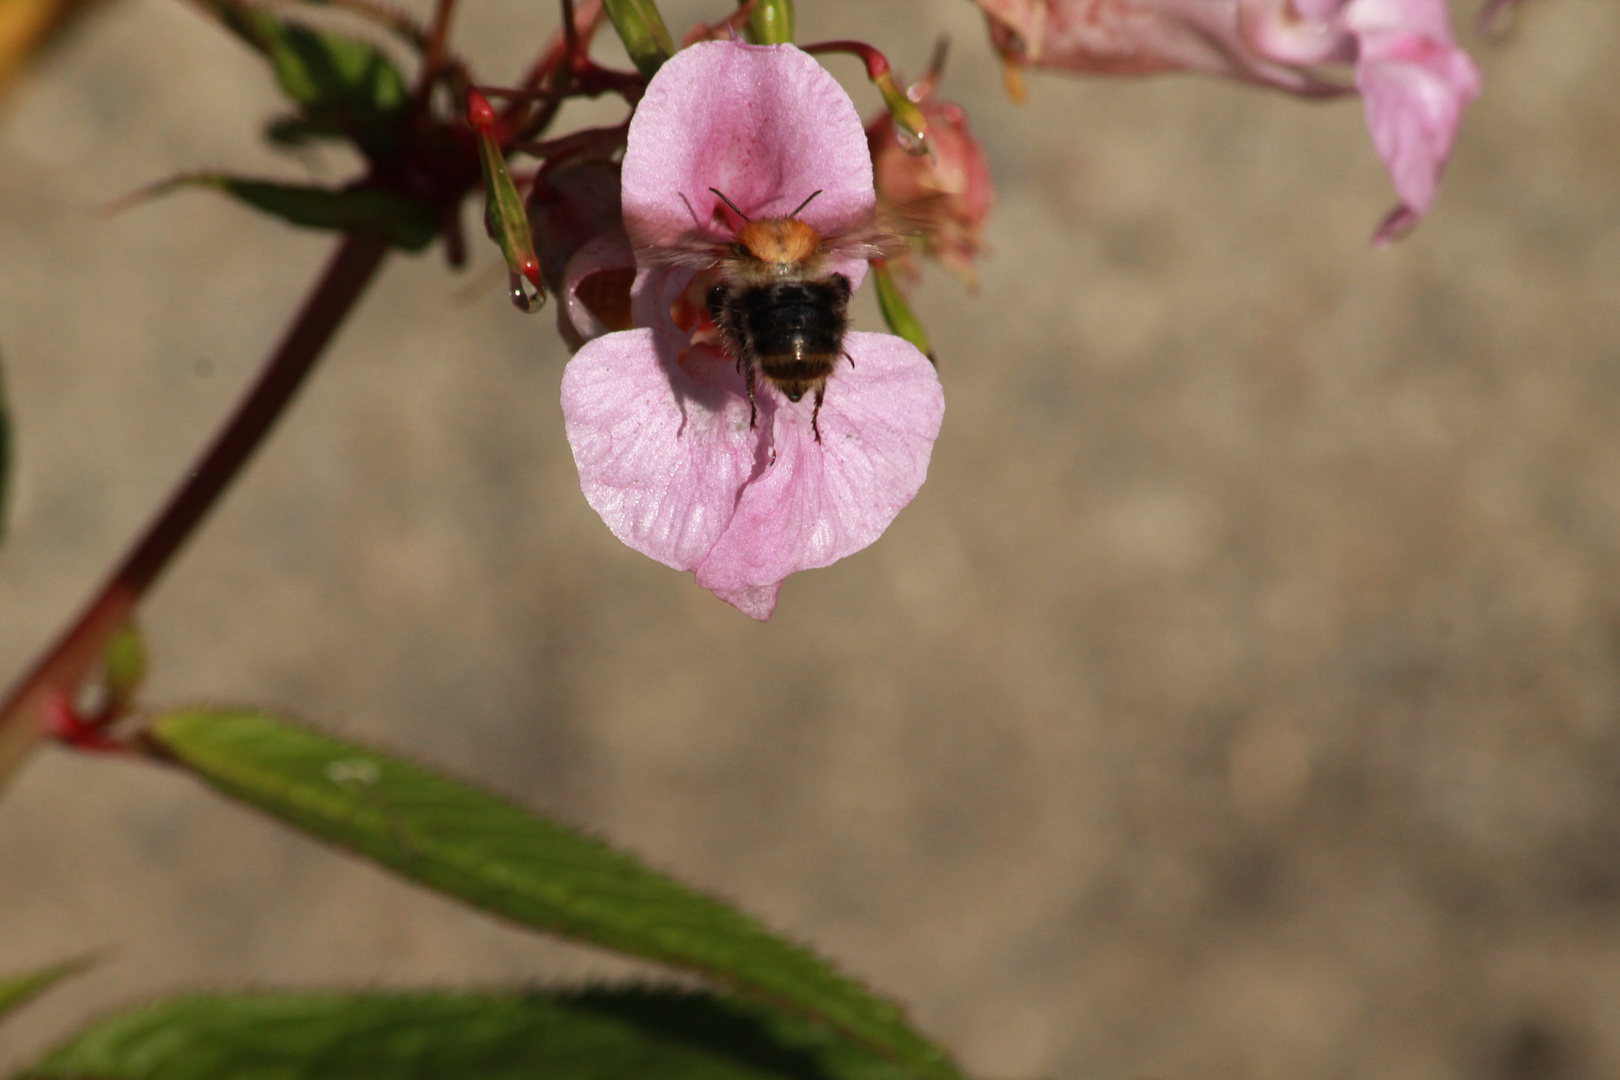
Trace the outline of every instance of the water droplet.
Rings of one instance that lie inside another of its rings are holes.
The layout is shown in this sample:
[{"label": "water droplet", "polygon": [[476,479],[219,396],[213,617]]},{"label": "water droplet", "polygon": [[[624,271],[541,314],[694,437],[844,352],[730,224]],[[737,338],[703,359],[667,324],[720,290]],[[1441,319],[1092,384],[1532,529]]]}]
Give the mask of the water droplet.
[{"label": "water droplet", "polygon": [[536,287],[532,288],[520,274],[512,271],[509,276],[511,301],[518,309],[529,314],[536,313],[544,307],[546,300],[544,289]]},{"label": "water droplet", "polygon": [[895,124],[895,131],[898,143],[910,155],[921,155],[931,151],[925,138],[917,133],[899,124]]}]

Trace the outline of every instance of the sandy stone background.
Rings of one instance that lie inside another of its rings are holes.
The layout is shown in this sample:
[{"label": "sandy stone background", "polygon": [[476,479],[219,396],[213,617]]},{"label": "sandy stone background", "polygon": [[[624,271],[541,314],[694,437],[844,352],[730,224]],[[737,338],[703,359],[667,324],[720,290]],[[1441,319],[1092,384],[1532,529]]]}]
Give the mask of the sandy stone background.
[{"label": "sandy stone background", "polygon": [[[580,497],[556,402],[564,353],[547,317],[523,318],[475,271],[454,278],[434,255],[392,263],[293,413],[149,606],[153,699],[260,702],[452,768],[615,840],[818,946],[899,998],[980,1077],[1570,1080],[1620,1075],[1620,6],[1609,0],[1529,0],[1509,41],[1490,47],[1463,30],[1487,73],[1434,216],[1394,251],[1365,244],[1391,196],[1354,104],[1314,105],[1210,81],[1035,79],[1027,107],[1005,100],[974,9],[961,0],[804,4],[802,40],[859,32],[915,71],[942,30],[957,38],[949,84],[991,153],[1000,197],[981,294],[935,274],[918,301],[941,353],[949,409],[927,486],[878,545],[831,568],[790,579],[775,620],[761,627],[613,540]],[[9,540],[0,558],[0,674],[9,679],[81,602],[247,381],[331,246],[204,193],[183,194],[109,220],[97,208],[135,186],[184,168],[339,178],[344,161],[274,157],[256,135],[276,106],[270,77],[240,46],[175,0],[119,0],[87,21],[0,109],[0,337],[22,457]],[[0,1065],[18,1063],[99,1010],[184,987],[511,983],[625,974],[627,963],[516,933],[296,837],[161,770],[47,750],[0,803],[0,971],[107,946],[105,963],[0,1031]],[[466,0],[460,42],[489,80],[509,78],[555,18],[543,2]],[[877,106],[851,62],[833,60],[866,112]],[[669,4],[677,26],[706,10]]]}]

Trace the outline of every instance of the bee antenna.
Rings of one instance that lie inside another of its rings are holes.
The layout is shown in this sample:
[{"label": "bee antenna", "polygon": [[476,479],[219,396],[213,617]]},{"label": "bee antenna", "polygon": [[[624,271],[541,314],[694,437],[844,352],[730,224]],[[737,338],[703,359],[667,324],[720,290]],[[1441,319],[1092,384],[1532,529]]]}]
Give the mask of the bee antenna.
[{"label": "bee antenna", "polygon": [[823,193],[823,189],[818,189],[810,194],[797,208],[788,215],[789,218],[796,218],[798,214],[818,196]]},{"label": "bee antenna", "polygon": [[729,198],[716,188],[710,186],[709,190],[719,198],[746,222],[751,222],[751,218],[737,207]]}]

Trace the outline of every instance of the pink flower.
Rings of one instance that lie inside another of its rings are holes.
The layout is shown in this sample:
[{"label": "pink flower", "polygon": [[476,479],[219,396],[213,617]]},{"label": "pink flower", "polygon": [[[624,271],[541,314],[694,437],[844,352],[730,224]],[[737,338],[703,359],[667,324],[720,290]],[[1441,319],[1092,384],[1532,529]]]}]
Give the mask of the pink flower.
[{"label": "pink flower", "polygon": [[[632,122],[622,170],[622,212],[639,268],[632,294],[635,328],[589,340],[566,368],[561,389],[565,423],[587,501],[625,544],[673,568],[694,571],[698,583],[757,620],[771,616],[782,580],[796,570],[825,566],[872,543],[920,488],[943,416],[943,394],[933,368],[917,349],[892,335],[851,332],[843,338],[846,355],[829,378],[815,438],[811,398],[792,403],[766,379],[758,380],[756,424],[736,362],[715,342],[702,300],[715,275],[677,263],[695,235],[726,241],[737,223],[710,189],[719,189],[750,218],[786,215],[813,192],[820,192],[798,217],[825,236],[873,219],[876,198],[865,136],[851,100],[815,60],[791,46],[756,47],[734,42],[703,42],[675,54],[652,80]],[[856,288],[867,267],[857,258],[830,258],[822,272],[843,274]]]},{"label": "pink flower", "polygon": [[1401,201],[1374,236],[1381,243],[1410,228],[1430,208],[1465,106],[1480,93],[1480,77],[1473,63],[1454,41],[1444,0],[978,0],[990,19],[993,42],[1010,63],[1102,74],[1143,74],[1168,71],[1191,71],[1222,75],[1318,98],[1349,90],[1317,72],[1320,65],[1353,64],[1355,89],[1363,96],[1369,130]]}]

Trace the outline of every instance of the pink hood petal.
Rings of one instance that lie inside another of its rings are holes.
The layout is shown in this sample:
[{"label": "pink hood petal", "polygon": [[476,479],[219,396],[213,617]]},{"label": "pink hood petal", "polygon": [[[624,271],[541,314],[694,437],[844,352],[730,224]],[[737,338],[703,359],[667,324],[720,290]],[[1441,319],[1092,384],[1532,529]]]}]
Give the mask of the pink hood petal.
[{"label": "pink hood petal", "polygon": [[607,326],[581,293],[581,287],[588,279],[604,274],[614,275],[626,271],[633,271],[635,264],[628,240],[622,230],[615,229],[598,235],[583,245],[567,263],[562,285],[562,298],[567,317],[582,341],[588,341],[624,326]]},{"label": "pink hood petal", "polygon": [[743,490],[727,528],[697,569],[697,583],[727,599],[776,585],[794,571],[826,566],[873,543],[922,485],[944,413],[943,393],[935,369],[915,347],[892,335],[852,332],[845,339],[854,367],[840,366],[829,384],[819,419],[822,440],[816,444],[811,426],[811,401],[791,405],[773,391],[761,396],[760,427],[769,431],[769,462],[763,472]]},{"label": "pink hood petal", "polygon": [[698,346],[678,361],[661,355],[653,330],[639,329],[605,335],[587,343],[566,367],[562,382],[562,404],[566,431],[580,475],[583,494],[617,538],[635,550],[676,569],[695,570],[730,522],[740,489],[754,471],[757,437],[749,428],[749,407],[732,362]]},{"label": "pink hood petal", "polygon": [[871,217],[876,201],[862,124],[848,95],[814,58],[791,46],[756,46],[729,42],[700,42],[674,55],[660,70],[638,106],[630,128],[623,166],[623,207],[627,230],[638,253],[667,248],[695,229],[725,236],[714,230],[714,214],[723,205],[708,188],[718,188],[749,216],[786,215],[814,191],[822,192],[799,216],[824,234]]}]

